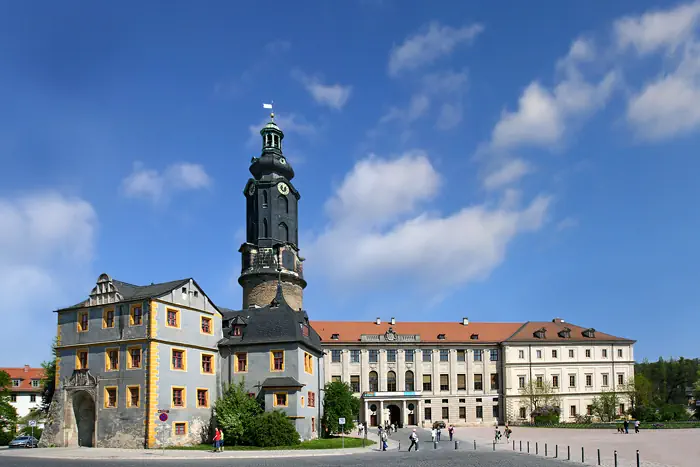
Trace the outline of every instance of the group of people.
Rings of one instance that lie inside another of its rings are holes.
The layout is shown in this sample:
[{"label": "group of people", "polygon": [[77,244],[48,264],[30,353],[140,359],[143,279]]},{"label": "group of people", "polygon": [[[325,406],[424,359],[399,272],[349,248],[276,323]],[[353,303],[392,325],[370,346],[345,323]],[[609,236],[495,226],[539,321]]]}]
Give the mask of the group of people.
[{"label": "group of people", "polygon": [[[625,418],[622,425],[618,425],[618,433],[622,433],[627,434],[629,433],[629,429],[630,421],[626,419]],[[635,433],[639,433],[640,420],[636,420],[635,419],[634,424]]]},{"label": "group of people", "polygon": [[215,427],[215,434],[213,440],[213,451],[216,452],[223,452],[224,448],[224,434],[222,430],[217,427],[216,429]]},{"label": "group of people", "polygon": [[[495,427],[495,433],[494,442],[498,443],[501,439],[502,435],[497,422],[496,422]],[[509,423],[506,423],[504,429],[504,433],[507,441],[508,440],[509,440],[512,433],[512,431],[508,424]]]}]

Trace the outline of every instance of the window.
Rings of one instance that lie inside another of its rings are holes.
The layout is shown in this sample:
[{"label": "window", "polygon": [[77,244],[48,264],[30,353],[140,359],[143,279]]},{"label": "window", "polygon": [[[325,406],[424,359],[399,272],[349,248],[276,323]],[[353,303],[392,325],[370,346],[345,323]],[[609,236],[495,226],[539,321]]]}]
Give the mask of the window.
[{"label": "window", "polygon": [[483,380],[482,382],[483,375],[481,374],[474,374],[474,390],[477,391],[482,391],[483,389]]},{"label": "window", "polygon": [[568,354],[569,354],[569,358],[574,358],[574,351],[573,349],[569,349]]},{"label": "window", "polygon": [[602,349],[602,358],[607,358],[608,356],[607,349]]},{"label": "window", "polygon": [[359,375],[351,375],[350,378],[350,384],[353,392],[355,393],[359,393],[360,391],[360,379]]},{"label": "window", "polygon": [[440,352],[440,361],[443,362],[448,362],[449,360],[449,350],[445,349],[441,349]]},{"label": "window", "polygon": [[112,328],[114,327],[115,319],[115,312],[113,308],[109,308],[111,309],[104,309],[103,312],[103,328]]},{"label": "window", "polygon": [[301,407],[304,407],[305,405],[305,400],[304,396],[301,396],[300,399],[300,403]]},{"label": "window", "polygon": [[593,414],[593,406],[591,405],[587,405],[586,408],[586,413],[588,416],[592,416]]},{"label": "window", "polygon": [[212,319],[211,318],[202,316],[201,319],[201,331],[203,334],[207,334],[212,335],[213,333]]},{"label": "window", "polygon": [[411,350],[405,350],[405,362],[409,362],[410,363],[414,362],[414,350],[410,349]]},{"label": "window", "polygon": [[137,305],[131,305],[130,310],[130,325],[134,326],[143,325],[143,315],[141,303]]},{"label": "window", "polygon": [[350,359],[351,363],[360,363],[360,350],[350,350]]},{"label": "window", "polygon": [[424,419],[430,421],[432,420],[432,412],[430,407],[425,407],[424,410]]},{"label": "window", "polygon": [[172,387],[172,408],[185,408],[185,387]]},{"label": "window", "polygon": [[178,310],[168,308],[167,311],[166,327],[171,327],[178,328],[180,327],[179,312]]},{"label": "window", "polygon": [[288,213],[288,200],[285,196],[281,195],[279,196],[278,197],[278,206],[281,214],[282,213]]},{"label": "window", "polygon": [[576,417],[577,413],[577,409],[575,405],[571,405],[570,408],[570,417]]},{"label": "window", "polygon": [[458,374],[457,377],[457,389],[460,390],[466,390],[466,374]]},{"label": "window", "polygon": [[423,350],[422,353],[422,361],[425,362],[431,362],[432,360],[432,350]]},{"label": "window", "polygon": [[575,387],[576,385],[576,376],[574,375],[569,375],[569,387]]},{"label": "window", "polygon": [[235,353],[235,365],[234,372],[247,372],[248,361],[246,352]]},{"label": "window", "polygon": [[449,391],[449,374],[441,374],[440,377],[440,390],[443,391]]},{"label": "window", "polygon": [[498,418],[499,416],[499,406],[500,405],[496,404],[492,406],[492,414],[493,418]]},{"label": "window", "polygon": [[331,351],[331,360],[334,364],[335,363],[341,362],[342,352],[343,351],[335,349]]},{"label": "window", "polygon": [[442,417],[444,420],[448,420],[449,418],[449,407],[442,407]]},{"label": "window", "polygon": [[524,350],[519,350],[518,353],[518,358],[520,359],[524,359]]},{"label": "window", "polygon": [[377,363],[378,361],[379,350],[369,350],[369,362],[372,363]]},{"label": "window", "polygon": [[457,353],[457,361],[460,362],[465,362],[466,360],[466,351],[462,349],[458,350],[457,349],[456,355]]},{"label": "window", "polygon": [[525,419],[526,417],[526,408],[524,407],[520,407],[519,410],[519,418],[521,419]]},{"label": "window", "polygon": [[608,374],[602,374],[602,386],[608,386],[609,377]]},{"label": "window", "polygon": [[538,388],[542,388],[543,386],[543,376],[541,375],[537,375],[536,378],[536,387]]},{"label": "window", "polygon": [[127,399],[126,403],[127,407],[134,408],[138,408],[140,403],[140,390],[139,386],[127,386]]},{"label": "window", "polygon": [[618,385],[623,385],[624,383],[624,374],[618,374]]},{"label": "window", "polygon": [[302,336],[305,337],[309,337],[309,326],[303,323],[300,323],[300,327],[302,332]]},{"label": "window", "polygon": [[232,335],[235,336],[242,336],[242,326],[234,326]]},{"label": "window", "polygon": [[459,418],[465,420],[466,420],[466,407],[459,407]]},{"label": "window", "polygon": [[[314,433],[316,432],[316,428],[315,417],[312,417],[311,419],[311,423],[312,433]],[[311,405],[308,406],[311,407]]]},{"label": "window", "polygon": [[496,373],[491,373],[490,377],[491,379],[490,384],[491,390],[498,390],[499,388],[499,381],[498,374]]},{"label": "window", "polygon": [[395,363],[397,359],[397,351],[394,349],[390,349],[386,351],[387,358],[387,362]]},{"label": "window", "polygon": [[142,351],[141,347],[128,347],[127,350],[127,369],[140,369],[142,365],[141,360],[142,362]]},{"label": "window", "polygon": [[106,349],[105,354],[106,352],[105,371],[115,371],[119,369],[119,349],[114,348],[112,349]]},{"label": "window", "polygon": [[554,388],[558,388],[559,386],[559,376],[557,375],[553,375],[552,378],[552,387]]},{"label": "window", "polygon": [[35,388],[38,388],[40,384],[40,380],[32,380],[31,382],[31,386]]},{"label": "window", "polygon": [[490,361],[498,361],[498,350],[496,349],[491,349],[490,352]]},{"label": "window", "polygon": [[30,402],[36,402],[36,396],[35,394],[31,394],[30,397]]},{"label": "window", "polygon": [[476,418],[479,419],[483,419],[483,406],[479,405],[480,406],[476,406]]},{"label": "window", "polygon": [[201,354],[201,372],[204,374],[214,374],[214,356],[210,354]]},{"label": "window", "polygon": [[474,361],[482,361],[482,350],[474,350]]},{"label": "window", "polygon": [[552,358],[558,358],[558,351],[555,349],[553,349],[552,352]]},{"label": "window", "polygon": [[288,242],[289,240],[288,232],[288,228],[286,224],[281,222],[278,226],[281,241]]},{"label": "window", "polygon": [[174,423],[174,434],[178,436],[183,436],[187,434],[187,423],[185,422],[178,422]]},{"label": "window", "polygon": [[415,390],[414,377],[414,373],[410,370],[405,372],[405,391],[410,392],[414,391]]},{"label": "window", "polygon": [[288,397],[287,393],[275,393],[274,396],[274,406],[283,407],[289,406],[288,405]]},{"label": "window", "polygon": [[78,332],[87,332],[89,328],[89,316],[87,311],[82,311],[84,312],[78,312]]},{"label": "window", "polygon": [[313,356],[310,354],[305,352],[304,357],[304,368],[305,372],[309,374],[313,374]]},{"label": "window", "polygon": [[429,374],[423,374],[423,382],[422,387],[423,391],[431,391],[432,389],[432,382],[431,375]]},{"label": "window", "polygon": [[270,371],[275,371],[277,372],[284,371],[284,350],[275,350],[270,352]]},{"label": "window", "polygon": [[541,359],[542,357],[542,351],[540,350],[536,350],[536,358]]},{"label": "window", "polygon": [[104,408],[117,408],[117,387],[105,387]]},{"label": "window", "polygon": [[585,352],[585,356],[586,358],[590,358],[591,356],[591,351],[590,349],[586,349]]},{"label": "window", "polygon": [[308,407],[315,407],[315,393],[311,391],[310,390],[307,394],[307,399]]},{"label": "window", "polygon": [[586,374],[585,377],[586,386],[589,387],[593,386],[592,385],[592,375],[590,374]]},{"label": "window", "polygon": [[378,387],[378,375],[376,371],[371,371],[369,374],[369,390],[372,392],[376,392],[379,390]]},{"label": "window", "polygon": [[17,394],[11,394],[10,397],[10,402],[15,402],[16,404],[17,400]]},{"label": "window", "polygon": [[466,403],[466,399],[462,398],[460,398],[459,401],[459,403]]},{"label": "window", "polygon": [[185,351],[177,349],[172,349],[171,354],[171,369],[173,370],[186,371],[186,364]]},{"label": "window", "polygon": [[387,391],[392,392],[396,392],[397,387],[396,386],[396,373],[393,371],[389,371],[387,374]]},{"label": "window", "polygon": [[617,349],[617,356],[620,358],[624,357],[623,356],[623,350],[621,349]]},{"label": "window", "polygon": [[197,391],[197,407],[200,408],[209,408],[209,391],[208,389],[198,388]]},{"label": "window", "polygon": [[332,375],[331,378],[331,382],[342,382],[342,376],[340,375]]},{"label": "window", "polygon": [[442,401],[440,401],[444,404],[448,404],[449,403],[449,399],[442,399]]},{"label": "window", "polygon": [[87,369],[88,367],[88,350],[78,350],[76,353],[76,369]]},{"label": "window", "polygon": [[622,402],[619,406],[619,415],[624,415],[625,413],[625,404],[623,403]]},{"label": "window", "polygon": [[520,389],[525,388],[525,376],[518,376],[519,386]]}]

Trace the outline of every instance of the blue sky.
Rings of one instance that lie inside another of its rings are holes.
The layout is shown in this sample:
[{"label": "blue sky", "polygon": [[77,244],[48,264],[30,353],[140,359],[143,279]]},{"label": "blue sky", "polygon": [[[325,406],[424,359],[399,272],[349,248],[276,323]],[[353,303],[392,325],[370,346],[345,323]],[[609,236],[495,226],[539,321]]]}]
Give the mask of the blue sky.
[{"label": "blue sky", "polygon": [[637,340],[637,359],[674,355],[698,356],[697,336],[700,220],[697,147],[700,130],[700,4],[639,1],[537,2],[422,2],[368,0],[352,2],[266,2],[263,7],[242,2],[121,2],[114,4],[79,2],[18,2],[3,5],[0,20],[0,151],[3,173],[0,197],[0,278],[6,289],[0,308],[5,324],[0,331],[0,366],[36,365],[47,356],[56,323],[52,310],[85,299],[100,272],[138,285],[193,276],[219,306],[240,307],[238,247],[244,238],[244,188],[249,162],[261,146],[256,132],[267,118],[261,104],[272,100],[286,139],[285,153],[297,172],[294,184],[301,191],[300,246],[307,260],[305,306],[313,319],[461,320],[488,321],[564,320]]}]

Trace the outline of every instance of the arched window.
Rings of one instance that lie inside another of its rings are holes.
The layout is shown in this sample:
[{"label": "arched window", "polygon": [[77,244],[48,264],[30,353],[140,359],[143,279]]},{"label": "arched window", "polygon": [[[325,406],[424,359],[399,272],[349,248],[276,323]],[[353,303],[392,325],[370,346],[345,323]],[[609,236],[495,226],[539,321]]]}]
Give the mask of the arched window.
[{"label": "arched window", "polygon": [[414,374],[411,370],[405,372],[405,391],[414,391]]},{"label": "arched window", "polygon": [[266,238],[269,236],[268,229],[268,223],[266,217],[264,220],[263,218],[262,233],[262,238]]},{"label": "arched window", "polygon": [[274,135],[274,147],[278,148],[279,146],[279,137],[278,135]]},{"label": "arched window", "polygon": [[376,371],[371,371],[369,374],[369,391],[372,392],[378,392],[378,375]]},{"label": "arched window", "polygon": [[278,204],[279,212],[282,213],[287,214],[288,212],[289,204],[288,200],[286,196],[280,195],[278,198]]},{"label": "arched window", "polygon": [[267,191],[262,191],[262,207],[265,208],[268,206],[268,196]]},{"label": "arched window", "polygon": [[279,236],[281,241],[288,242],[289,240],[289,235],[288,228],[285,223],[280,223],[279,226]]},{"label": "arched window", "polygon": [[387,391],[392,392],[396,392],[397,389],[396,384],[396,373],[393,371],[389,371],[387,374]]},{"label": "arched window", "polygon": [[267,133],[266,138],[265,146],[268,147],[272,146],[272,135]]}]

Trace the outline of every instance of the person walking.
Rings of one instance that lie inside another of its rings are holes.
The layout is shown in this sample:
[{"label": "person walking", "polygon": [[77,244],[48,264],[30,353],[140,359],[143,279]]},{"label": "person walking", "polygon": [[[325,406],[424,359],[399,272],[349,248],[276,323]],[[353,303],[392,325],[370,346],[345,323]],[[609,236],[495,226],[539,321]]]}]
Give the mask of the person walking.
[{"label": "person walking", "polygon": [[449,436],[450,440],[451,443],[453,439],[454,429],[453,425],[450,425],[448,429]]},{"label": "person walking", "polygon": [[413,447],[415,446],[415,451],[419,451],[418,440],[418,436],[415,428],[409,436],[409,440],[411,441],[410,447],[409,445],[408,451],[410,452]]},{"label": "person walking", "polygon": [[221,437],[221,433],[218,427],[216,428],[215,429],[215,434],[213,440],[213,452],[218,452],[219,444]]},{"label": "person walking", "polygon": [[624,427],[625,434],[628,434],[629,432],[629,421],[625,418],[623,425]]},{"label": "person walking", "polygon": [[437,430],[433,427],[431,431],[431,441],[434,443],[436,441],[437,437]]},{"label": "person walking", "polygon": [[219,446],[219,452],[223,452],[224,450],[224,434],[223,430],[219,430],[220,435]]},{"label": "person walking", "polygon": [[388,436],[386,430],[382,430],[381,438],[382,446],[382,451],[386,451],[387,449],[387,444]]},{"label": "person walking", "polygon": [[437,441],[440,442],[441,440],[441,430],[438,426],[437,431]]},{"label": "person walking", "polygon": [[635,420],[634,424],[635,432],[635,433],[639,433],[640,420]]}]

